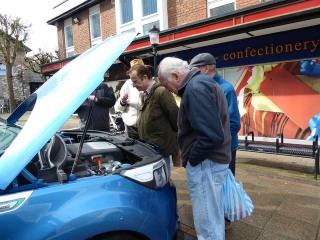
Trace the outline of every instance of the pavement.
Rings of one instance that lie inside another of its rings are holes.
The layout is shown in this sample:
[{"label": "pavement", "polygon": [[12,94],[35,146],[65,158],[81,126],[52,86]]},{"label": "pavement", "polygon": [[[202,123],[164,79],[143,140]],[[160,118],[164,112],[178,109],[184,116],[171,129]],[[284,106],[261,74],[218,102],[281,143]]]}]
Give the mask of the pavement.
[{"label": "pavement", "polygon": [[[226,231],[226,240],[291,240],[295,239],[300,240],[320,240],[320,180],[314,180],[313,175],[313,163],[312,159],[291,157],[249,152],[237,151],[236,179],[242,182],[245,190],[252,200],[254,204],[255,208],[251,216],[245,219],[239,221],[233,222],[231,229]],[[192,208],[189,197],[184,168],[173,168],[171,175],[176,185],[178,194],[178,208],[181,224],[177,239],[186,239],[190,240],[197,239],[194,229],[192,214]]]},{"label": "pavement", "polygon": [[[233,222],[231,229],[226,231],[226,240],[320,240],[320,180],[315,180],[313,175],[314,167],[314,161],[310,158],[303,158],[288,156],[240,151],[237,154],[236,175],[236,179],[242,182],[245,190],[252,200],[255,208],[251,216],[239,221]],[[171,176],[177,188],[178,209],[180,221],[179,231],[175,240],[197,240],[194,228],[192,209],[186,179],[185,168],[171,166],[172,171]],[[73,115],[62,128],[64,129],[77,127],[78,119],[76,115]],[[28,117],[23,115],[19,123],[23,124]],[[0,114],[0,117],[6,118],[7,115]]]}]

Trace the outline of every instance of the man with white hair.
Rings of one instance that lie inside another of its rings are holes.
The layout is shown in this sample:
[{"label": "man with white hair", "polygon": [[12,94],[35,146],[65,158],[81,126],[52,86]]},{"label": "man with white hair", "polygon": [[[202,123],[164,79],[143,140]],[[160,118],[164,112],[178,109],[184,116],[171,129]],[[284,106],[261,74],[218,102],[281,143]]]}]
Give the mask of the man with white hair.
[{"label": "man with white hair", "polygon": [[180,96],[181,100],[178,121],[178,142],[181,150],[182,166],[186,168],[188,186],[192,204],[195,228],[198,240],[216,240],[225,239],[224,199],[222,187],[231,158],[230,146],[231,142],[228,107],[226,98],[222,90],[216,82],[210,77],[201,73],[198,68],[189,69],[188,63],[178,58],[168,57],[162,60],[158,67],[158,78],[162,85],[168,90]]},{"label": "man with white hair", "polygon": [[229,167],[235,177],[236,156],[236,152],[238,147],[238,133],[241,127],[240,119],[240,115],[238,107],[237,96],[234,88],[232,84],[226,80],[222,78],[216,70],[216,63],[215,59],[213,55],[209,53],[200,53],[193,58],[189,65],[190,70],[191,68],[196,67],[200,69],[201,73],[206,74],[211,77],[217,82],[224,92],[227,99],[230,123],[230,129],[232,138],[231,143],[231,161]]}]

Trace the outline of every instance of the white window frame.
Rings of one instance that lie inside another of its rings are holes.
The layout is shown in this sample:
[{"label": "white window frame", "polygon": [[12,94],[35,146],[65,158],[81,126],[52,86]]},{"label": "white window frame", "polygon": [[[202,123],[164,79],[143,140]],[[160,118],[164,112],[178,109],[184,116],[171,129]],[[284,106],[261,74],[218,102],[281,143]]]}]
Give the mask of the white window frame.
[{"label": "white window frame", "polygon": [[72,34],[73,32],[72,23],[72,19],[71,18],[64,20],[64,35],[65,39],[66,55],[67,57],[71,57],[71,56],[75,55],[74,42],[74,38],[73,41],[73,46],[69,46],[68,48],[67,43],[67,41],[66,28],[71,27]]},{"label": "white window frame", "polygon": [[235,11],[236,9],[236,1],[234,0],[207,0],[207,16],[210,17],[210,10],[214,8],[220,7],[221,6],[226,5],[230,3],[234,3],[235,5]]},{"label": "white window frame", "polygon": [[143,17],[142,4],[142,0],[133,0],[134,5],[133,14],[133,21],[123,24],[121,22],[121,10],[120,1],[115,1],[116,21],[117,34],[134,29],[136,33],[141,33],[136,37],[140,37],[143,36],[143,25],[157,21],[159,21],[160,29],[160,31],[168,29],[168,16],[167,1],[169,0],[157,0],[157,13],[156,13]]},{"label": "white window frame", "polygon": [[[101,24],[101,17],[100,8],[100,4],[98,4],[90,8],[89,9],[89,20],[90,32],[91,46],[95,46],[96,45],[102,41],[102,37]],[[92,27],[91,16],[96,15],[94,14],[99,14],[100,28],[100,37],[93,38]]]}]

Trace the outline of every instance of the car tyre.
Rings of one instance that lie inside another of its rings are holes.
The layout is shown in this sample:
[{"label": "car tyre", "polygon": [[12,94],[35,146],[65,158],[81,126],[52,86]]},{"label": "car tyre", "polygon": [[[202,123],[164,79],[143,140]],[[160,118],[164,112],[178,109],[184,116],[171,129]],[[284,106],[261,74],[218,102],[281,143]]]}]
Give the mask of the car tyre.
[{"label": "car tyre", "polygon": [[124,232],[117,232],[119,233],[114,233],[103,235],[98,236],[92,239],[97,240],[148,240],[148,238],[134,233],[127,232],[123,233]]}]

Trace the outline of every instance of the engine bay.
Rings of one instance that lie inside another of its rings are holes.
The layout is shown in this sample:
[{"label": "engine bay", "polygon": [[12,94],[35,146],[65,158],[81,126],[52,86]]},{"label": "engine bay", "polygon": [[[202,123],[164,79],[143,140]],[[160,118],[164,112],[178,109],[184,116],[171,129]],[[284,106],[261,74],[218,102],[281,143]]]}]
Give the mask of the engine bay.
[{"label": "engine bay", "polygon": [[31,173],[37,178],[42,180],[47,183],[56,182],[64,183],[69,181],[72,174],[77,178],[81,178],[91,176],[103,176],[117,174],[124,168],[133,168],[158,161],[162,158],[153,145],[123,136],[107,134],[102,132],[94,131],[88,131],[81,144],[82,132],[80,131],[67,130],[54,135],[50,140],[39,152],[29,164],[26,168]]}]

